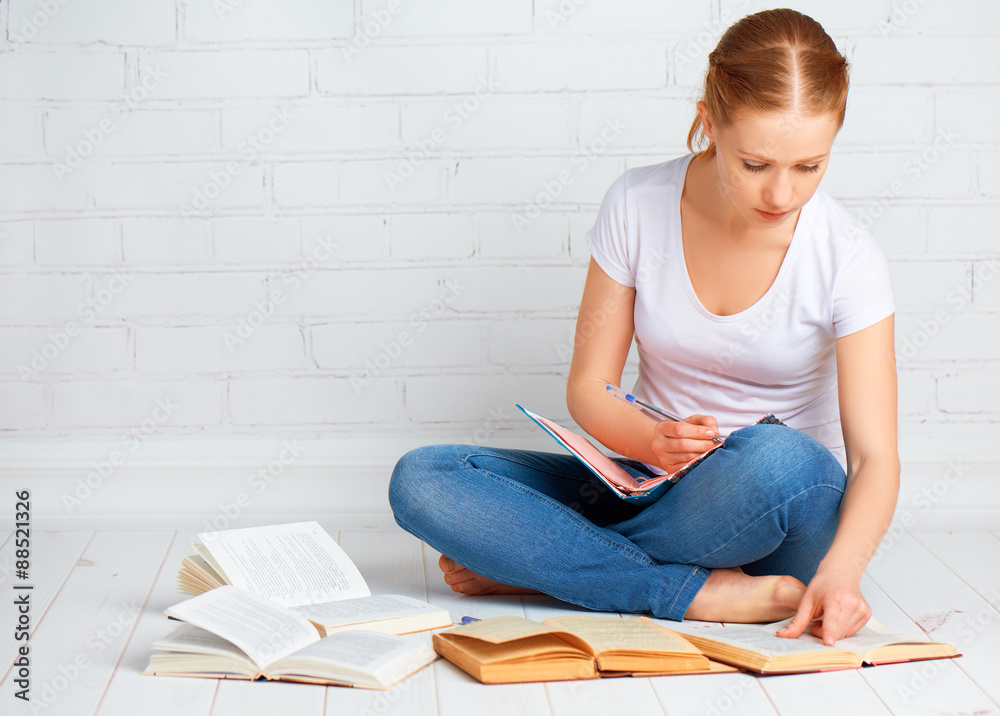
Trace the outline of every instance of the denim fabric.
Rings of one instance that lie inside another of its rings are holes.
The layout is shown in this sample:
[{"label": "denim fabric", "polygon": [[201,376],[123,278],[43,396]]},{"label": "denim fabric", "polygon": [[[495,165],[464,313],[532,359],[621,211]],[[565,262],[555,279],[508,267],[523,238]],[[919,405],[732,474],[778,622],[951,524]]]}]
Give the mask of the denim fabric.
[{"label": "denim fabric", "polygon": [[[637,506],[616,497],[573,456],[463,445],[428,446],[407,453],[397,462],[389,487],[389,500],[398,524],[462,566],[501,583],[538,590],[562,600],[596,610],[651,613],[656,616],[680,621],[712,569],[740,566],[750,575],[788,574],[808,583],[831,543],[838,524],[838,510],[845,483],[845,472],[829,450],[812,438],[787,426],[763,423],[737,430],[715,451],[651,505]],[[617,459],[631,475],[649,477],[648,469],[637,461]]]}]

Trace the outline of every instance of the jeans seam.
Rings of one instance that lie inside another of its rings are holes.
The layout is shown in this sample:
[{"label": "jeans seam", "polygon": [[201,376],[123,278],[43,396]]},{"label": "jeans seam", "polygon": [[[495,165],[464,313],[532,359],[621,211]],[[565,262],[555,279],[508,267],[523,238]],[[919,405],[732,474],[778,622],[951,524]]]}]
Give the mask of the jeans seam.
[{"label": "jeans seam", "polygon": [[[500,455],[486,452],[478,453],[468,453],[464,458],[465,462],[474,457],[482,457],[493,458],[506,461],[550,475],[567,479],[575,479],[563,473],[555,471],[545,467],[539,467],[529,462],[520,460],[513,456],[509,455]],[[474,467],[472,469],[480,469]]]},{"label": "jeans seam", "polygon": [[[645,566],[658,566],[660,563],[638,548],[631,548],[616,542],[600,531],[588,520],[559,501],[539,493],[514,480],[510,480],[502,475],[492,472],[487,469],[469,464],[469,458],[479,455],[491,457],[497,457],[486,453],[478,453],[465,456],[463,463],[464,469],[470,469],[486,475],[495,480],[501,480],[507,485],[538,501],[547,501],[562,507],[566,516],[577,520],[591,536],[597,537],[603,542],[622,553],[641,560],[646,560]],[[558,477],[559,473],[545,471]],[[526,467],[533,467],[519,462]],[[626,539],[623,535],[622,539]]]},{"label": "jeans seam", "polygon": [[[668,614],[673,614],[678,600],[683,593],[688,583],[704,568],[698,565],[692,565],[694,568],[677,591],[668,609]],[[683,620],[683,614],[681,616]]]},{"label": "jeans seam", "polygon": [[789,498],[781,504],[775,506],[770,510],[760,515],[751,523],[742,530],[734,535],[727,542],[708,553],[701,555],[696,561],[703,560],[724,549],[759,522],[777,510],[783,507],[798,497],[812,490],[819,488],[832,489],[843,495],[843,490],[832,485],[814,485],[802,490]]}]

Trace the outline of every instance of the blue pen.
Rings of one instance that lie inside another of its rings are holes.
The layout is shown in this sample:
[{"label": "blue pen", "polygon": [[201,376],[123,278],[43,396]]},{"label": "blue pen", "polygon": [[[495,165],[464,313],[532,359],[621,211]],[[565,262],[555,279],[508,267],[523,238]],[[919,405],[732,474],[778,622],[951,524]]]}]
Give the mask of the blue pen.
[{"label": "blue pen", "polygon": [[475,617],[469,616],[462,616],[459,624],[466,625],[475,622],[480,621],[480,619]]},{"label": "blue pen", "polygon": [[[654,418],[662,420],[670,420],[676,422],[688,422],[681,418],[673,415],[664,410],[644,401],[614,385],[608,384],[606,387],[607,392],[616,398],[630,404]],[[711,438],[712,441],[720,443],[725,440],[721,435]]]}]

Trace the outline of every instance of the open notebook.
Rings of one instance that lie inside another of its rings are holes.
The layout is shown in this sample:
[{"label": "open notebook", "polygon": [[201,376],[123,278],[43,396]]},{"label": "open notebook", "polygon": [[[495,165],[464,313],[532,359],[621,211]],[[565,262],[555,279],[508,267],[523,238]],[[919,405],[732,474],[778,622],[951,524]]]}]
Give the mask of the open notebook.
[{"label": "open notebook", "polygon": [[[633,477],[621,466],[603,453],[587,439],[517,404],[518,408],[579,460],[617,495],[622,499],[643,503],[655,501],[674,483],[725,443],[716,443],[707,451],[671,474],[646,477]],[[783,424],[775,415],[770,414],[756,422],[760,423]]]}]

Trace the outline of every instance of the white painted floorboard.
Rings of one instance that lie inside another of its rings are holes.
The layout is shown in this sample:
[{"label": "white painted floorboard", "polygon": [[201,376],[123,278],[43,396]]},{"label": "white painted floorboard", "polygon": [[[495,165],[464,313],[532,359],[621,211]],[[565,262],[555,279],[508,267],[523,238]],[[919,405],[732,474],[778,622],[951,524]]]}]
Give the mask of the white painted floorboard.
[{"label": "white painted floorboard", "polygon": [[[0,535],[0,636],[0,713],[83,716],[166,715],[229,716],[283,713],[322,716],[373,714],[395,716],[466,716],[470,713],[527,716],[647,715],[794,716],[801,714],[901,715],[1000,714],[1000,534],[987,532],[924,532],[904,535],[871,564],[861,586],[878,619],[892,630],[954,643],[964,655],[961,659],[890,665],[832,673],[763,677],[742,673],[484,686],[442,659],[386,692],[295,684],[142,676],[152,643],[172,629],[162,610],[186,597],[175,588],[180,560],[190,552],[190,532],[35,532],[32,548],[32,693],[37,699],[34,710],[14,697],[15,614],[10,596],[14,592],[13,545],[9,534]],[[402,531],[338,531],[334,524],[323,524],[356,563],[375,593],[399,593],[427,600],[449,610],[454,619],[514,614],[540,621],[558,614],[588,612],[543,596],[466,597],[452,593],[439,574],[436,552]]]}]

